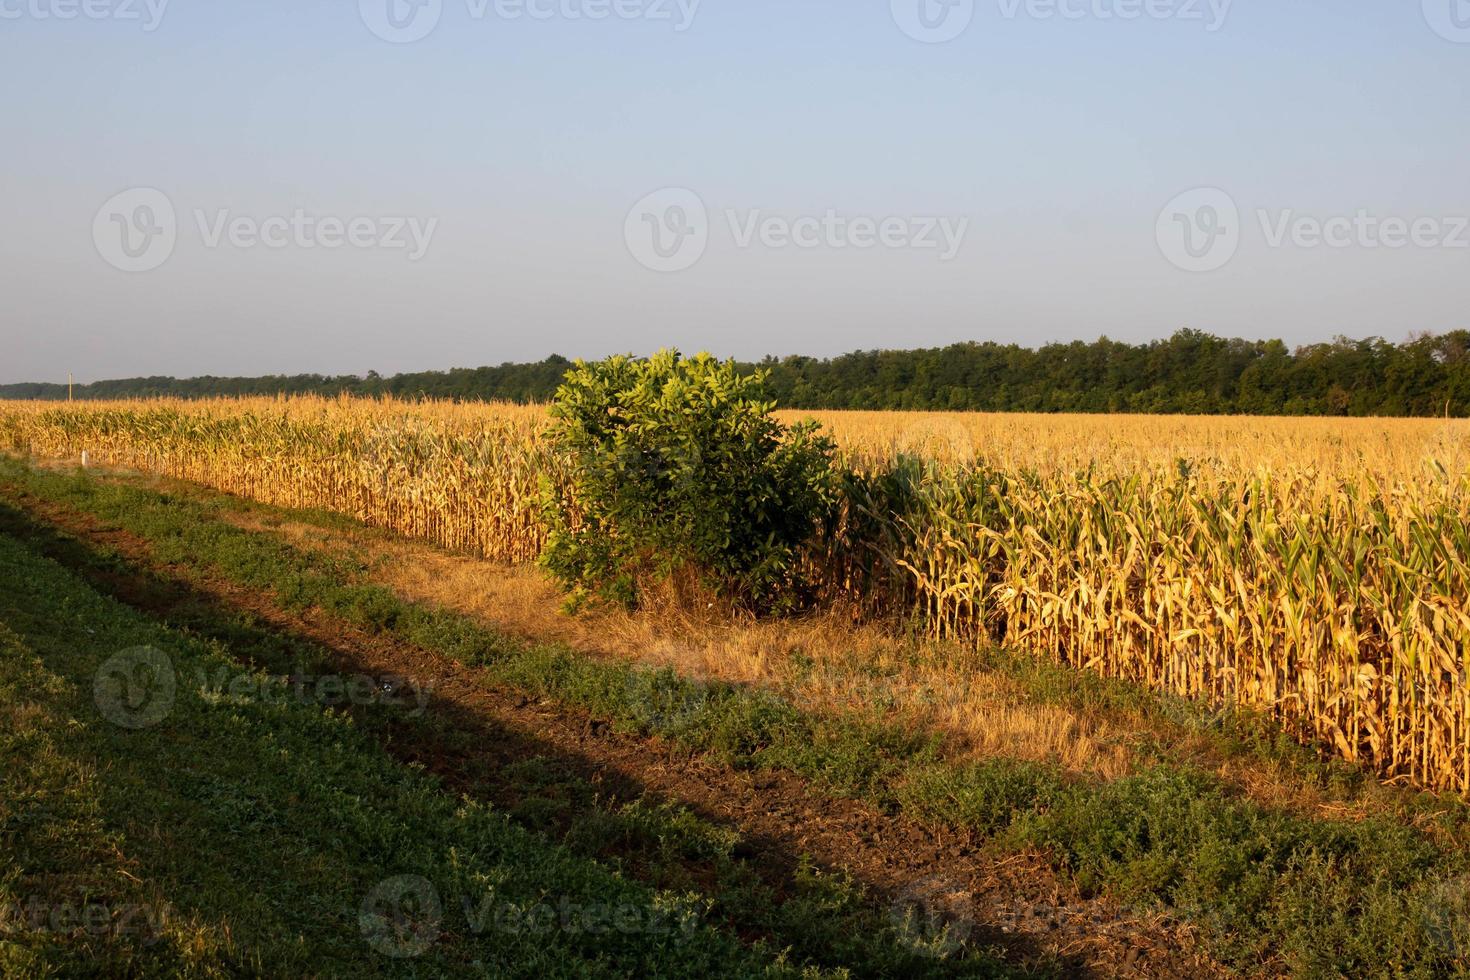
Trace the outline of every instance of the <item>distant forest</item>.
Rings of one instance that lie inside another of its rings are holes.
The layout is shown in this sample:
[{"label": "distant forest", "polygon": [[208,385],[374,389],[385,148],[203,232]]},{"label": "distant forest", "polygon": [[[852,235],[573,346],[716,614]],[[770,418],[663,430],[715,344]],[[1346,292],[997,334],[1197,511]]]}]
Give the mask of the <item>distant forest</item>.
[{"label": "distant forest", "polygon": [[[1167,340],[1135,345],[1103,339],[1090,343],[1051,344],[1035,349],[987,342],[911,351],[862,351],[827,359],[796,356],[741,366],[769,372],[769,392],[781,407],[795,408],[1371,416],[1470,416],[1470,330],[1419,336],[1399,345],[1375,338],[1289,348],[1279,340],[1245,341],[1185,329]],[[555,355],[538,363],[366,377],[308,375],[249,378],[139,378],[78,385],[74,395],[86,399],[167,396],[189,398],[310,393],[471,400],[548,401],[571,361]],[[66,384],[13,384],[0,386],[0,398],[65,400],[69,394]]]}]

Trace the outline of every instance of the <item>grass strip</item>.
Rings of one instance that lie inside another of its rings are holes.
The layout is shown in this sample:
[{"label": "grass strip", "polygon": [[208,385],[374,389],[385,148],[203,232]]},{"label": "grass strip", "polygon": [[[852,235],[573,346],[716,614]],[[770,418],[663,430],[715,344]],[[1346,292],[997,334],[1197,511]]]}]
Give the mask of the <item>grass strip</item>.
[{"label": "grass strip", "polygon": [[[0,973],[8,977],[312,975],[401,976],[813,976],[706,923],[707,901],[696,894],[648,889],[477,804],[445,794],[435,779],[391,760],[344,715],[291,699],[223,699],[179,681],[170,692],[155,672],[142,699],[136,668],[163,650],[175,675],[240,670],[222,646],[171,630],[94,591],[68,571],[0,535],[0,690],[8,723],[0,736],[0,910]],[[148,725],[153,706],[167,703],[167,716]]]}]

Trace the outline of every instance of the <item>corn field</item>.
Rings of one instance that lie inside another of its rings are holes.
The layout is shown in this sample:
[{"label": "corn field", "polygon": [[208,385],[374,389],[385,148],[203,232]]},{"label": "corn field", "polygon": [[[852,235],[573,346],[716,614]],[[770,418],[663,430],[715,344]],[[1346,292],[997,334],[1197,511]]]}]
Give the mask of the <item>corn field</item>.
[{"label": "corn field", "polygon": [[[1066,664],[1208,702],[1266,710],[1301,739],[1320,743],[1386,777],[1470,793],[1470,424],[1462,421],[1023,416],[818,412],[844,451],[847,493],[842,515],[809,559],[830,595],[880,613],[912,612],[935,634],[1047,653]],[[521,563],[538,555],[544,538],[536,501],[542,480],[560,480],[539,407],[302,399],[197,402],[0,403],[0,447],[45,458],[76,459],[181,478],[268,503],[333,510],[382,527],[496,560]]]},{"label": "corn field", "polygon": [[545,538],[536,504],[539,481],[555,474],[555,462],[540,439],[545,411],[504,405],[478,411],[449,404],[407,406],[386,402],[303,398],[197,402],[144,401],[89,404],[72,409],[44,403],[15,403],[0,407],[0,445],[44,458],[77,459],[85,452],[92,463],[182,479],[269,504],[334,511],[370,524],[499,561],[534,561]]}]

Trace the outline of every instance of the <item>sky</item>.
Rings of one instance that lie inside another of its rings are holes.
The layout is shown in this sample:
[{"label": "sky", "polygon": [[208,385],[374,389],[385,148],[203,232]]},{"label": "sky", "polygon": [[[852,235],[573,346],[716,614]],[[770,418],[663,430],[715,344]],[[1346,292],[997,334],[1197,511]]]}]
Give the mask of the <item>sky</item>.
[{"label": "sky", "polygon": [[986,341],[1153,340],[1186,328],[1299,343],[1470,328],[1470,0],[253,0],[0,0],[0,214],[0,382],[153,376],[398,372],[675,347],[743,358]]}]

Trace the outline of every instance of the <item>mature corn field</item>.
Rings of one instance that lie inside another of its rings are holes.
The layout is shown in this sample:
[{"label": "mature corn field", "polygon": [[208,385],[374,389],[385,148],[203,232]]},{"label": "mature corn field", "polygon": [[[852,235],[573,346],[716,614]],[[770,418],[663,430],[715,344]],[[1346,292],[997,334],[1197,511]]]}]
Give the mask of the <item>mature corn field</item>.
[{"label": "mature corn field", "polygon": [[43,403],[0,406],[0,444],[44,457],[76,459],[85,451],[92,462],[180,478],[270,504],[335,511],[381,527],[487,557],[513,562],[534,560],[544,537],[536,506],[538,482],[555,469],[540,437],[545,411],[507,406],[473,409],[446,404],[409,407],[388,402],[309,399],[232,401],[91,403],[71,409]]},{"label": "mature corn field", "polygon": [[[842,520],[811,560],[831,593],[871,609],[915,611],[935,633],[1046,651],[1070,665],[1208,701],[1265,708],[1301,737],[1316,739],[1380,772],[1431,787],[1470,790],[1470,423],[1445,421],[937,415],[898,413],[822,414],[853,470]],[[560,476],[543,437],[544,411],[536,408],[296,399],[174,403],[0,404],[0,447],[52,458],[78,458],[187,479],[266,502],[339,511],[366,522],[499,560],[530,561],[544,540],[536,502],[539,482]]]}]

